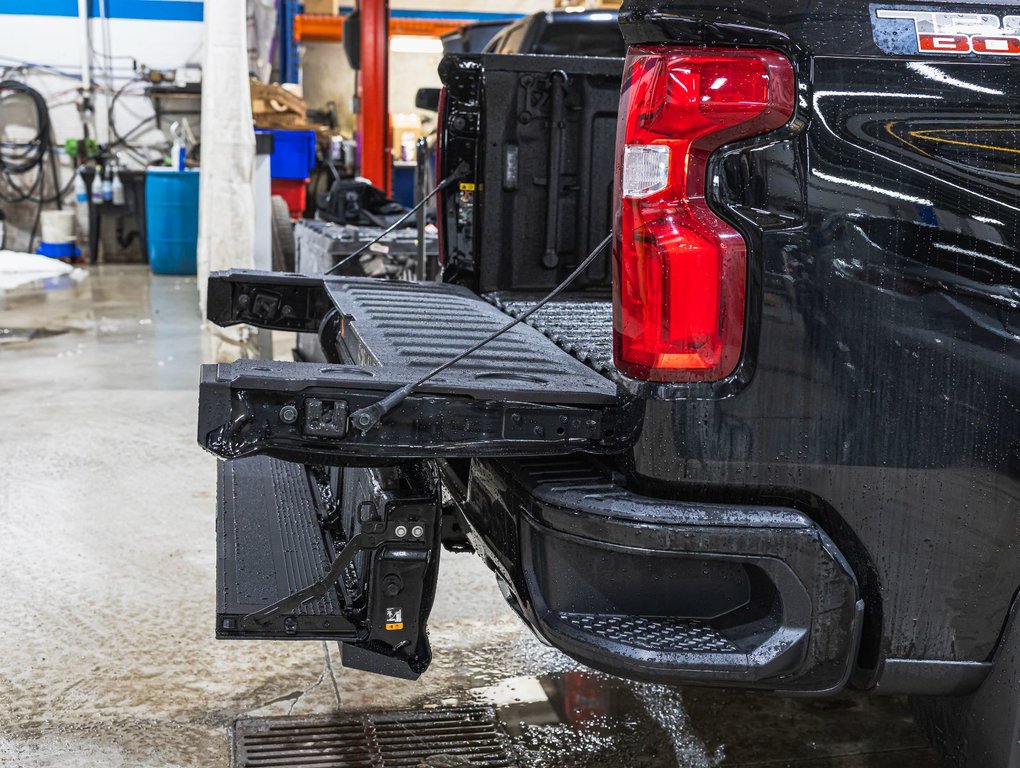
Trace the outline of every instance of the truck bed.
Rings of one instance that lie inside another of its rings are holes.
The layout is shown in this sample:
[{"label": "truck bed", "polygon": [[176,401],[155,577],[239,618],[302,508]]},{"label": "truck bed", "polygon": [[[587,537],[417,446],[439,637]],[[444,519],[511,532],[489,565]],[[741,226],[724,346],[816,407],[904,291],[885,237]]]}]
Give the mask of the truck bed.
[{"label": "truck bed", "polygon": [[[612,300],[608,297],[602,298],[585,295],[569,296],[550,302],[526,321],[567,353],[612,380],[618,380],[619,374],[613,363],[612,334]],[[542,297],[536,294],[526,294],[510,292],[496,292],[485,296],[510,317],[517,317],[528,311]]]}]

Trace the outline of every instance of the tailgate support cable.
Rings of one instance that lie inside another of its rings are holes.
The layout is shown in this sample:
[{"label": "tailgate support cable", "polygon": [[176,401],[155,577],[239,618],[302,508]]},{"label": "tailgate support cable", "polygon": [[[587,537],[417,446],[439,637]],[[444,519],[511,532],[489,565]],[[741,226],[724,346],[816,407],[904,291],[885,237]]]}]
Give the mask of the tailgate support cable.
[{"label": "tailgate support cable", "polygon": [[[449,176],[444,179],[415,205],[399,218],[389,227],[372,240],[345,257],[332,267],[323,274],[331,274],[347,263],[360,256],[391,233],[427,204],[434,196],[454,182],[468,175],[470,166],[463,160]],[[424,279],[424,276],[419,276],[419,279]]]},{"label": "tailgate support cable", "polygon": [[547,295],[523,313],[504,326],[470,348],[425,374],[419,379],[400,388],[373,404],[354,412],[351,416],[352,425],[364,434],[379,424],[382,419],[397,407],[420,386],[501,336],[534,314],[564,290],[585,271],[610,242],[612,238],[611,232],[595,248],[566,278]]}]

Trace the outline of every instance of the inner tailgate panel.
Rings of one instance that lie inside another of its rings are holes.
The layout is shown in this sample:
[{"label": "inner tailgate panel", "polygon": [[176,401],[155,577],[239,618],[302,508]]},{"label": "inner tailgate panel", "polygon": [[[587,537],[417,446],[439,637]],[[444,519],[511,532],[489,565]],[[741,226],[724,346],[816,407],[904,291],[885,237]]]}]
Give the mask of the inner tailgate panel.
[{"label": "inner tailgate panel", "polygon": [[199,442],[224,459],[263,453],[293,461],[367,464],[414,458],[561,454],[579,451],[603,453],[621,451],[634,437],[634,423],[613,382],[559,347],[541,332],[523,322],[423,385],[377,427],[364,433],[350,426],[348,416],[409,383],[505,326],[511,318],[491,303],[461,287],[436,283],[385,282],[373,279],[232,271],[211,276],[209,317],[221,325],[244,323],[275,329],[317,329],[331,364],[246,361],[203,368],[200,402]]}]

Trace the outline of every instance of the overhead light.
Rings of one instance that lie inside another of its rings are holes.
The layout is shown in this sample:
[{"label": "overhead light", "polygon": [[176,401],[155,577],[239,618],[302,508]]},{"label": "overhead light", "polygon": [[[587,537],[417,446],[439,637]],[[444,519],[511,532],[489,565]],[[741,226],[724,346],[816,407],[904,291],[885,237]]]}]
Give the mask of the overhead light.
[{"label": "overhead light", "polygon": [[441,54],[443,51],[442,41],[438,38],[434,37],[416,36],[393,36],[390,41],[390,51],[396,53]]},{"label": "overhead light", "polygon": [[610,21],[613,19],[613,15],[610,13],[604,13],[601,12],[597,13],[593,13],[588,16],[591,21]]}]

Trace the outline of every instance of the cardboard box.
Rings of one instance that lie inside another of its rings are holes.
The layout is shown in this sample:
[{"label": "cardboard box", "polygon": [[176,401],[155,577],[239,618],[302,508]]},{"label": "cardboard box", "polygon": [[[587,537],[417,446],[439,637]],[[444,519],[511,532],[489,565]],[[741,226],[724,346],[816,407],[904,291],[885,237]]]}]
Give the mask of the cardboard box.
[{"label": "cardboard box", "polygon": [[253,121],[257,128],[281,128],[300,129],[308,127],[306,105],[303,99],[277,84],[265,84],[252,80],[250,86]]},{"label": "cardboard box", "polygon": [[339,6],[339,0],[304,0],[303,4],[304,8],[304,13],[308,14],[325,15],[337,15]]}]

